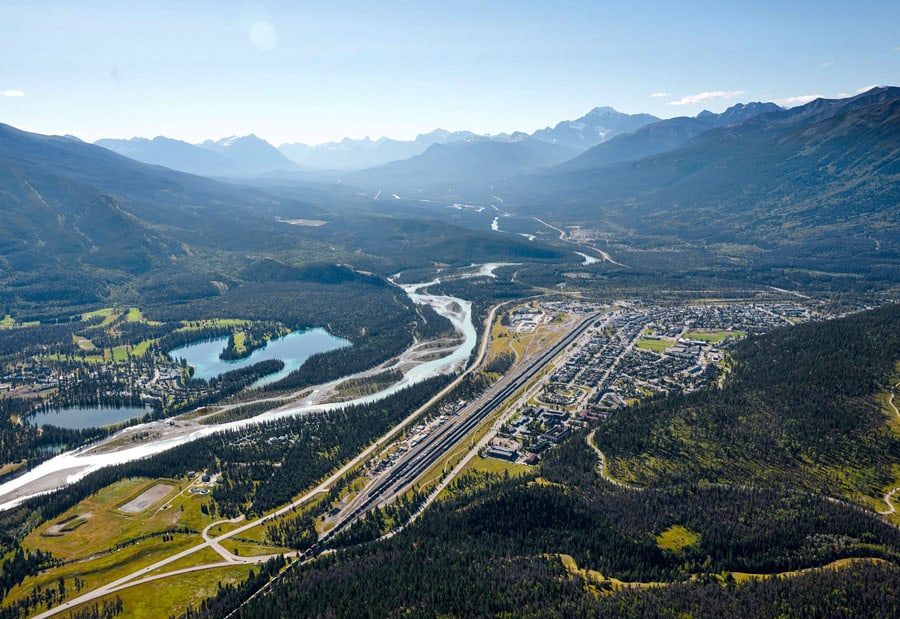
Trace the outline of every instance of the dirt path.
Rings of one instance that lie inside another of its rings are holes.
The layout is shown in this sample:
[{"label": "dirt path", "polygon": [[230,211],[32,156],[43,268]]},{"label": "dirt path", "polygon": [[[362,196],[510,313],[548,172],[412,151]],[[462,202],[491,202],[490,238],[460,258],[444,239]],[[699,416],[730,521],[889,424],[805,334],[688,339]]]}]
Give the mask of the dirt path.
[{"label": "dirt path", "polygon": [[[888,515],[896,513],[897,509],[893,502],[893,498],[896,493],[900,491],[900,486],[891,489],[883,498],[889,509],[882,511],[878,511],[879,514]],[[898,381],[890,393],[887,404],[893,409],[895,415],[900,419],[900,411],[894,403],[895,392],[900,385]]]},{"label": "dirt path", "polygon": [[606,458],[602,451],[597,447],[593,440],[596,430],[593,430],[587,435],[586,440],[587,444],[595,451],[599,458],[598,468],[601,476],[604,480],[618,487],[631,490],[642,490],[641,487],[618,480],[615,479],[608,475],[606,471]]}]

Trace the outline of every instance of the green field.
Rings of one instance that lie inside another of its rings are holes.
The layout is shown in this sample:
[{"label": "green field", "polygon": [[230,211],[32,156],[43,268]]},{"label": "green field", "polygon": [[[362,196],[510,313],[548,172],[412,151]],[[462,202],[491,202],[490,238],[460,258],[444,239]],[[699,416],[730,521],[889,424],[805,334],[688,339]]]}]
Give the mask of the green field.
[{"label": "green field", "polygon": [[712,343],[719,343],[730,338],[742,338],[746,336],[746,332],[742,331],[718,330],[716,331],[705,330],[701,331],[694,331],[685,333],[684,338]]},{"label": "green field", "polygon": [[[115,594],[103,598],[103,600],[114,600],[117,594],[122,601],[123,607],[123,616],[136,619],[156,619],[183,613],[189,606],[195,606],[208,597],[215,595],[219,588],[228,584],[236,584],[246,579],[251,570],[259,570],[255,565],[237,565],[182,574],[176,577],[164,578],[124,589]],[[94,602],[80,606],[77,610],[85,610],[94,606]]]},{"label": "green field", "polygon": [[661,353],[667,349],[675,345],[674,341],[670,339],[658,339],[640,338],[635,345],[639,348],[656,352]]}]

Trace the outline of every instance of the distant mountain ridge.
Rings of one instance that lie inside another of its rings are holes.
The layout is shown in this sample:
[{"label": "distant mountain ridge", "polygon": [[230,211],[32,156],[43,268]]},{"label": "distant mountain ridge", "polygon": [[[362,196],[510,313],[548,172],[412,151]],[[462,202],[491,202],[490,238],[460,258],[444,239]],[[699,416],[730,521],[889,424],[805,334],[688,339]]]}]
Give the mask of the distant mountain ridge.
[{"label": "distant mountain ridge", "polygon": [[[128,140],[112,139],[97,140],[95,144],[136,160],[203,176],[255,176],[280,172],[296,172],[302,169],[311,170],[359,171],[382,166],[392,162],[405,160],[421,155],[434,145],[478,141],[516,142],[529,138],[570,151],[572,156],[591,147],[659,120],[650,114],[623,114],[610,107],[597,107],[578,119],[561,122],[554,126],[539,130],[530,135],[524,132],[493,135],[479,135],[469,131],[449,131],[437,129],[408,141],[387,138],[354,140],[349,138],[312,146],[301,143],[285,143],[277,148],[254,135],[208,140],[200,144],[193,144],[161,136],[151,139],[137,137]],[[551,156],[552,163],[559,162]]]},{"label": "distant mountain ridge", "polygon": [[413,157],[422,153],[434,144],[445,144],[475,138],[477,134],[467,131],[450,132],[439,128],[426,134],[420,134],[412,141],[396,140],[384,137],[374,141],[367,137],[361,140],[346,138],[339,142],[329,142],[312,146],[301,143],[284,143],[279,148],[280,152],[302,167],[314,169],[355,170],[370,168]]},{"label": "distant mountain ridge", "polygon": [[349,183],[387,192],[417,192],[423,190],[438,193],[448,192],[452,193],[462,188],[477,187],[486,191],[494,180],[513,177],[568,160],[579,152],[572,149],[528,137],[523,139],[511,139],[503,140],[480,138],[434,145],[420,155],[349,175],[345,180]]},{"label": "distant mountain ridge", "polygon": [[677,117],[646,124],[629,133],[619,135],[587,150],[577,157],[561,166],[565,170],[587,169],[621,161],[634,160],[673,149],[685,143],[689,140],[713,128],[739,122],[760,114],[783,110],[779,106],[773,103],[754,102],[746,104],[736,104],[719,115],[705,110],[695,117]]},{"label": "distant mountain ridge", "polygon": [[587,169],[614,162],[638,159],[646,155],[670,150],[715,127],[732,124],[753,116],[783,109],[773,103],[737,104],[719,115],[706,111],[694,118],[681,118],[662,120],[647,114],[627,115],[608,107],[596,108],[576,121],[567,121],[532,134],[518,133],[512,135],[476,138],[455,142],[445,149],[436,144],[420,155],[353,174],[345,178],[347,182],[375,190],[398,192],[434,192],[457,193],[472,199],[487,192],[494,183],[518,176],[542,172],[544,168],[558,166],[560,171]]},{"label": "distant mountain ridge", "polygon": [[151,139],[136,137],[128,140],[112,139],[96,140],[96,145],[141,162],[164,166],[178,171],[205,176],[226,177],[255,176],[284,171],[292,172],[300,169],[296,163],[288,159],[269,143],[252,134],[244,137],[229,137],[216,141],[208,140],[198,145],[161,136]]},{"label": "distant mountain ridge", "polygon": [[240,167],[238,162],[227,156],[202,147],[162,136],[151,139],[137,137],[129,139],[98,139],[95,144],[132,159],[146,163],[163,166],[192,174],[207,176],[217,176],[238,174]]}]

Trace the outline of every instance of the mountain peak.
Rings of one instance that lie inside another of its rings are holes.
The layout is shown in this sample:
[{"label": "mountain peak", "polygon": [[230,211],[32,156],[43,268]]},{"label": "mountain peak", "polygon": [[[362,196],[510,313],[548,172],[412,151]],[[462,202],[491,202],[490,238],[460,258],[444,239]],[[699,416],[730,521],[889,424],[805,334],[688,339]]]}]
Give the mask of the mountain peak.
[{"label": "mountain peak", "polygon": [[586,117],[602,115],[608,115],[619,114],[621,113],[609,106],[599,106],[594,108],[584,116]]},{"label": "mountain peak", "polygon": [[586,150],[621,134],[628,133],[648,124],[658,121],[657,117],[647,114],[641,114],[631,115],[622,113],[609,106],[598,106],[578,119],[560,122],[553,128],[548,127],[535,132],[532,137],[538,140],[582,151]]}]

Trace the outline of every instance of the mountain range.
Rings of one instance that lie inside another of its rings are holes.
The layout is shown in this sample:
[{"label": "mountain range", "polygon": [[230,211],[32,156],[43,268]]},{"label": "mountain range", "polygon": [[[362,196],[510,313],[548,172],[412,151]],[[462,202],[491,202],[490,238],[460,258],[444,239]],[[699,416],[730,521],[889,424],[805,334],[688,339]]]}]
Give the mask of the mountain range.
[{"label": "mountain range", "polygon": [[[877,281],[889,287],[896,284],[900,247],[900,89],[883,87],[843,100],[820,99],[798,108],[766,112],[736,123],[709,129],[673,149],[632,160],[576,168],[571,164],[503,184],[497,190],[512,212],[552,219],[559,225],[577,225],[601,237],[613,229],[632,246],[677,247],[683,244],[708,251],[742,269],[778,269],[796,286],[813,279],[834,289],[845,289],[861,281]],[[599,153],[588,151],[582,157],[585,161]]]},{"label": "mountain range", "polygon": [[312,146],[301,143],[290,143],[282,144],[279,149],[286,157],[303,167],[311,169],[356,170],[380,166],[390,162],[411,158],[422,153],[434,144],[446,144],[477,137],[474,133],[466,131],[449,132],[440,128],[426,134],[419,134],[413,141],[404,141],[387,138],[372,140],[367,137],[361,140],[346,138],[339,142],[329,142]]},{"label": "mountain range", "polygon": [[[217,141],[208,140],[200,144],[193,144],[161,136],[151,139],[137,137],[128,140],[104,139],[96,141],[97,145],[142,162],[155,164],[194,174],[218,177],[256,176],[278,172],[296,172],[300,170],[361,170],[379,167],[392,162],[406,160],[422,154],[434,145],[492,141],[504,143],[521,141],[529,137],[556,147],[545,149],[549,153],[564,153],[571,156],[613,137],[636,129],[659,119],[647,114],[624,114],[603,106],[573,121],[565,121],[535,132],[532,136],[519,132],[510,135],[480,136],[468,131],[449,132],[442,129],[419,135],[412,141],[395,140],[388,138],[355,140],[347,138],[339,142],[330,142],[312,146],[300,143],[286,143],[277,148],[254,135],[224,138]],[[558,155],[550,155],[536,163],[546,165],[561,161]]]},{"label": "mountain range", "polygon": [[[873,278],[889,283],[895,280],[900,247],[900,88],[880,87],[851,98],[820,99],[786,111],[768,102],[736,105],[725,112],[651,122],[626,133],[612,134],[648,120],[646,116],[629,117],[601,108],[586,115],[597,122],[563,123],[537,134],[484,138],[438,132],[426,138],[451,140],[430,145],[422,154],[363,171],[341,173],[341,184],[325,174],[313,192],[285,183],[275,193],[221,182],[140,162],[70,137],[42,136],[0,124],[0,256],[4,301],[40,304],[64,298],[94,300],[113,283],[148,274],[183,270],[198,257],[223,250],[296,249],[297,227],[279,224],[277,218],[318,218],[323,211],[296,197],[315,195],[319,205],[344,205],[341,217],[352,217],[345,204],[351,195],[356,214],[376,215],[364,196],[396,193],[408,198],[464,199],[479,205],[501,196],[505,213],[581,228],[581,235],[607,236],[612,232],[630,248],[697,246],[745,269],[762,265],[826,274],[842,282]],[[260,138],[249,136],[192,145],[163,138],[117,142],[116,147],[140,146],[145,154],[155,149],[195,172],[227,169],[239,176],[282,170],[275,183],[301,169]],[[423,217],[429,203],[397,200],[391,211],[394,216]],[[603,141],[583,151],[565,145],[575,130]],[[364,243],[366,225],[359,224],[353,244]],[[316,244],[334,245],[318,232]],[[488,228],[482,217],[472,224]]]},{"label": "mountain range", "polygon": [[151,139],[136,137],[128,140],[114,139],[103,139],[96,141],[97,145],[141,162],[164,166],[175,170],[203,176],[222,177],[232,177],[253,176],[280,171],[296,171],[300,168],[269,143],[252,134],[247,136],[226,138],[216,141],[209,140],[197,145],[161,136]]}]

